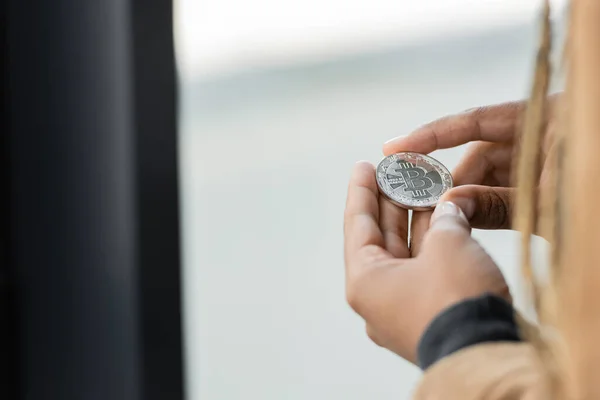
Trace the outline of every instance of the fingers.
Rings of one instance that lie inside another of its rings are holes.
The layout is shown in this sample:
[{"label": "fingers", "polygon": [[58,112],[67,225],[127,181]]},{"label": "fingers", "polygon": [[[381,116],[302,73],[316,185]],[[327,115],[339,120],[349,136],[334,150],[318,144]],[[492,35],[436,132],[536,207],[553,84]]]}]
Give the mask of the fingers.
[{"label": "fingers", "polygon": [[441,248],[450,248],[455,247],[470,238],[471,228],[466,216],[456,204],[448,201],[445,201],[438,204],[431,217],[429,230],[424,235],[421,248],[424,252],[435,247],[438,251]]},{"label": "fingers", "polygon": [[453,231],[470,236],[471,227],[466,216],[459,206],[452,202],[448,201],[443,201],[437,205],[431,217],[429,231]]},{"label": "fingers", "polygon": [[525,107],[525,102],[511,102],[502,104],[479,108],[443,118],[430,123],[418,129],[407,136],[399,137],[386,142],[383,147],[383,153],[387,155],[403,151],[409,151],[427,154],[436,150],[458,146],[471,141],[483,141],[498,142],[507,141],[513,138],[518,124],[518,119]]},{"label": "fingers", "polygon": [[432,211],[422,211],[420,212],[413,212],[412,216],[411,227],[410,253],[412,257],[416,257],[420,252],[422,244],[423,239],[426,233],[429,228]]},{"label": "fingers", "polygon": [[473,228],[484,229],[510,229],[515,192],[514,188],[481,186],[477,185],[466,185],[454,188],[447,192],[443,197],[443,201],[450,201],[459,206],[464,213],[470,224]]},{"label": "fingers", "polygon": [[384,239],[385,247],[395,258],[407,258],[410,256],[408,246],[408,211],[397,206],[392,203],[387,199],[380,195],[379,205],[380,209],[380,225]]},{"label": "fingers", "polygon": [[513,150],[513,146],[512,142],[501,143],[477,142],[469,146],[465,154],[462,158],[452,175],[456,186],[471,184],[483,184],[491,178],[496,181],[499,186],[509,186],[509,174],[512,164]]},{"label": "fingers", "polygon": [[348,194],[344,218],[344,249],[347,272],[353,269],[361,268],[370,262],[365,262],[365,258],[369,257],[371,262],[375,259],[390,256],[384,249],[385,243],[383,234],[379,226],[379,194],[376,182],[374,166],[367,162],[359,162],[354,167],[348,189]]}]

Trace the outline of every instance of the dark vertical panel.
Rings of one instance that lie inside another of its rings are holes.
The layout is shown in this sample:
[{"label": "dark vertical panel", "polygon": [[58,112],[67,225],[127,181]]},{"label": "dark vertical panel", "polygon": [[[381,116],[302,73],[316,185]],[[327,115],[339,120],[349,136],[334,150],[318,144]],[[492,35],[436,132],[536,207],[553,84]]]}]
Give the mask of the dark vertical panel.
[{"label": "dark vertical panel", "polygon": [[[8,0],[8,57],[4,60],[8,68],[8,137],[9,223],[2,225],[9,228],[11,285],[14,289],[13,320],[19,340],[16,349],[20,399],[115,399],[182,399],[182,386],[175,108],[171,13],[169,0],[132,1],[116,0],[89,1],[71,0]],[[145,12],[150,9],[160,11],[161,15]]]},{"label": "dark vertical panel", "polygon": [[17,398],[18,359],[16,350],[18,345],[18,337],[16,329],[16,319],[14,303],[14,292],[12,271],[9,267],[10,263],[10,211],[9,207],[10,185],[8,138],[9,123],[8,118],[8,93],[6,85],[9,79],[7,64],[8,57],[7,38],[7,4],[5,0],[0,0],[0,60],[0,77],[1,81],[0,92],[0,328],[0,387],[0,398]]},{"label": "dark vertical panel", "polygon": [[11,232],[19,318],[21,392],[24,399],[140,399],[140,360],[137,301],[137,260],[135,171],[133,137],[129,11],[127,2],[116,0],[90,1],[66,0],[11,0],[9,9],[10,139],[12,191],[11,196]]},{"label": "dark vertical panel", "polygon": [[141,275],[141,299],[144,334],[142,343],[144,360],[143,378],[145,383],[143,396],[144,400],[183,398],[181,345],[180,276],[178,202],[177,143],[174,128],[176,124],[176,93],[171,2],[162,0],[133,0],[133,40],[135,96],[135,118],[137,134],[137,183],[139,187],[139,228],[138,235],[141,245],[139,256],[143,271]]}]

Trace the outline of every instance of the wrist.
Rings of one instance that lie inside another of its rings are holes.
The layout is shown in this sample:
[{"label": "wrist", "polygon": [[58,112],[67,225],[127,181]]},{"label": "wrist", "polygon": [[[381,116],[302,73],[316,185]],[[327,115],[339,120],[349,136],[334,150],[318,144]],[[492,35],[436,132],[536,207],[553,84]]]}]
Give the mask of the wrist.
[{"label": "wrist", "polygon": [[442,358],[467,347],[486,342],[509,341],[519,341],[520,339],[512,305],[504,299],[493,294],[484,294],[484,295],[464,300],[444,310],[428,325],[419,341],[417,348],[418,365],[424,370]]}]

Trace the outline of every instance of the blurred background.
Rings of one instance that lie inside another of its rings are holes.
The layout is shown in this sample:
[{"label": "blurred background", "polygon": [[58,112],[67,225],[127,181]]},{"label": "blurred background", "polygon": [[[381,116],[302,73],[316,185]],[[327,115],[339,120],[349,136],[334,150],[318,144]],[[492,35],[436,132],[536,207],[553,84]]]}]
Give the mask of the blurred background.
[{"label": "blurred background", "polygon": [[[379,161],[383,142],[431,120],[475,106],[523,98],[528,94],[537,38],[540,0],[177,0],[175,20],[180,87],[180,155],[183,216],[185,323],[188,395],[191,400],[275,399],[407,399],[421,374],[418,369],[368,341],[363,323],[345,304],[342,247],[342,217],[349,171],[356,160]],[[503,269],[516,295],[517,306],[524,306],[519,290],[515,233],[475,231],[475,235]],[[465,148],[438,151],[432,155],[453,169]],[[552,1],[557,36],[560,41],[565,0]]]}]

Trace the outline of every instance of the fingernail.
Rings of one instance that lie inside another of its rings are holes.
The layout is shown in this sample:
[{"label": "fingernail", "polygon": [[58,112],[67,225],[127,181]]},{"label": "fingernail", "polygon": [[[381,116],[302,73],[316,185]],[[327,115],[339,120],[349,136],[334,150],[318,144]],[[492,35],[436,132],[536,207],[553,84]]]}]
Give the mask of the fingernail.
[{"label": "fingernail", "polygon": [[458,215],[459,213],[459,209],[454,203],[446,201],[447,202],[442,202],[437,205],[432,216],[432,220],[436,219],[443,215]]},{"label": "fingernail", "polygon": [[452,201],[464,214],[467,219],[468,220],[469,220],[473,217],[475,210],[475,203],[473,199],[467,198],[453,198]]},{"label": "fingernail", "polygon": [[436,207],[431,219],[431,223],[443,216],[458,216],[467,221],[468,221],[464,214],[459,207],[455,204],[448,201],[439,203]]},{"label": "fingernail", "polygon": [[406,140],[406,135],[404,136],[396,136],[396,137],[391,139],[384,143],[384,146],[386,146],[389,144],[397,143],[403,141],[405,138]]},{"label": "fingernail", "polygon": [[385,145],[399,141],[400,141],[406,136],[397,136],[385,142],[384,145]]}]

